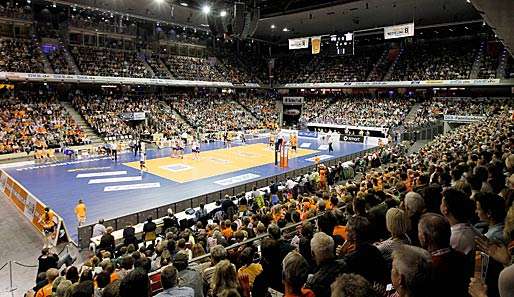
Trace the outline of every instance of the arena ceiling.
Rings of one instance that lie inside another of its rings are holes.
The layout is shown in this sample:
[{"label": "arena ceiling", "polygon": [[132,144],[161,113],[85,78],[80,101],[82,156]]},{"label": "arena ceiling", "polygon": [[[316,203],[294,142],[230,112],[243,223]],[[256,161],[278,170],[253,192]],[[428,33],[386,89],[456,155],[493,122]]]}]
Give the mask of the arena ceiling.
[{"label": "arena ceiling", "polygon": [[508,49],[512,56],[514,54],[514,0],[498,0],[494,1],[486,0],[472,0],[472,3],[495,33],[496,33],[498,37]]},{"label": "arena ceiling", "polygon": [[[250,7],[260,7],[261,15],[255,35],[260,39],[276,41],[284,41],[289,38],[334,33],[338,32],[342,33],[375,28],[414,21],[417,27],[474,21],[484,18],[492,28],[510,49],[514,48],[513,34],[514,22],[514,0],[499,0],[495,1],[481,0],[395,0],[391,1],[377,0],[358,1],[348,0],[242,0]],[[217,14],[224,9],[230,10],[236,0],[229,0],[70,0],[54,0],[58,3],[78,4],[84,7],[97,8],[131,15],[157,21],[166,21],[178,24],[196,27],[208,30],[206,14],[202,13],[202,7],[207,4],[211,6],[211,13]],[[282,30],[287,27],[287,31]]]}]

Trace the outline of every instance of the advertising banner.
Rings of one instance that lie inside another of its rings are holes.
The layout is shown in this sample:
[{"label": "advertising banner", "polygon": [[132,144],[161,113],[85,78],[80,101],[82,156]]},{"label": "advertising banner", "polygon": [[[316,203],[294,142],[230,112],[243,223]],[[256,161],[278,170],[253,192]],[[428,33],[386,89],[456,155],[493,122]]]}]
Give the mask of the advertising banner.
[{"label": "advertising banner", "polygon": [[401,38],[405,37],[414,36],[414,23],[408,23],[406,24],[384,27],[384,39],[388,39]]},{"label": "advertising banner", "polygon": [[446,121],[460,123],[469,123],[481,121],[485,120],[487,118],[484,116],[464,115],[451,115],[445,114],[443,120]]},{"label": "advertising banner", "polygon": [[363,143],[364,141],[364,136],[356,135],[340,135],[340,141],[348,142]]},{"label": "advertising banner", "polygon": [[308,36],[307,38],[303,38],[289,39],[289,49],[299,49],[308,48],[309,40]]},{"label": "advertising banner", "polygon": [[283,104],[286,105],[302,105],[303,103],[304,97],[283,97]]},{"label": "advertising banner", "polygon": [[318,138],[318,132],[314,131],[298,131],[298,136],[301,137],[314,138]]}]

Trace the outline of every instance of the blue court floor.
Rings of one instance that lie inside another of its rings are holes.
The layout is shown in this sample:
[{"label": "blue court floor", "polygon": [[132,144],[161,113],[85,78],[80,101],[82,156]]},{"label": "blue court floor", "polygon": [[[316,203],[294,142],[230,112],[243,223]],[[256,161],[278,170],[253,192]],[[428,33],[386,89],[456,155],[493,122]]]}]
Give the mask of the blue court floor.
[{"label": "blue court floor", "polygon": [[[87,224],[95,223],[100,218],[108,219],[130,214],[136,212],[161,206],[246,183],[252,180],[257,180],[314,164],[312,158],[317,155],[322,158],[329,158],[327,149],[319,143],[316,139],[299,137],[299,147],[307,148],[319,152],[308,155],[289,159],[289,168],[278,168],[273,163],[183,183],[180,183],[145,172],[142,177],[139,170],[130,167],[123,164],[127,162],[138,161],[140,157],[129,152],[118,155],[118,163],[106,157],[93,158],[76,162],[67,162],[55,163],[49,166],[40,166],[36,165],[4,169],[12,177],[19,182],[30,192],[62,216],[73,239],[77,240],[77,224],[73,209],[79,199],[83,199],[87,207]],[[348,155],[371,148],[373,145],[354,143],[339,142],[333,144],[334,150],[331,155],[335,158]],[[147,150],[147,160],[170,156],[170,148],[166,148],[158,150]],[[201,146],[202,151],[213,150],[223,148],[223,142],[208,143]],[[248,143],[268,143],[268,139],[257,139],[248,141]],[[252,179],[240,180],[243,175]],[[190,153],[190,148],[186,148],[186,153]]]}]

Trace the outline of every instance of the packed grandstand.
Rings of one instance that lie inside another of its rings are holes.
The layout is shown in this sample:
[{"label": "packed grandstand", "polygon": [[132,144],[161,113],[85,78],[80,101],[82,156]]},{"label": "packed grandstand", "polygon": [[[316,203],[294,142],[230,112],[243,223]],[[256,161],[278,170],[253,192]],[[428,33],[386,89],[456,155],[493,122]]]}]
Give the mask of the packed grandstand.
[{"label": "packed grandstand", "polygon": [[[148,12],[139,19],[130,13],[93,9],[73,2],[0,1],[0,162],[27,160],[51,166],[63,160],[108,154],[123,146],[141,152],[141,141],[160,149],[167,140],[193,139],[193,145],[230,142],[230,135],[245,143],[244,135],[278,137],[281,130],[327,135],[332,133],[378,140],[375,147],[358,156],[331,165],[318,161],[308,172],[244,192],[227,195],[207,205],[190,205],[189,220],[182,220],[170,207],[163,216],[138,219],[139,224],[111,225],[101,220],[92,224],[89,240],[74,256],[58,254],[58,247],[48,244],[30,260],[38,263],[36,273],[15,296],[56,297],[204,297],[252,296],[341,297],[514,296],[514,61],[510,49],[487,23],[477,20],[420,26],[415,35],[391,41],[367,27],[360,36],[354,33],[353,54],[333,54],[326,44],[318,55],[309,47],[291,51],[277,35],[291,30],[271,27],[270,39],[244,40],[213,32],[213,24],[198,26],[162,20]],[[0,297],[9,285],[0,285]],[[354,87],[363,82],[372,87]],[[141,156],[141,177],[145,159]],[[293,0],[289,5],[305,5]],[[285,99],[299,100],[293,105]],[[144,120],[133,120],[142,114]]]}]

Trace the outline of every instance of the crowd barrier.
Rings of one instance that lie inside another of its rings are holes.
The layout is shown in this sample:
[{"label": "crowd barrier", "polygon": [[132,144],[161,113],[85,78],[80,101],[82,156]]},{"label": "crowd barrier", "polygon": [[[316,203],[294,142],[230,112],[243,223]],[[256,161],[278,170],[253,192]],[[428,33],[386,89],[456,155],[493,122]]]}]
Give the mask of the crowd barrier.
[{"label": "crowd barrier", "polygon": [[[41,220],[46,205],[43,203],[3,170],[0,170],[0,190],[5,196],[24,216],[39,233],[42,234],[43,226]],[[54,245],[57,245],[58,242],[66,241],[67,242],[72,241],[69,237],[65,224],[61,217],[57,213],[54,217],[54,222],[57,227]]]},{"label": "crowd barrier", "polygon": [[[167,215],[167,209],[171,208],[175,214],[190,208],[198,207],[201,203],[206,204],[214,202],[221,199],[226,195],[233,196],[243,192],[251,191],[255,187],[260,188],[265,187],[274,182],[284,182],[289,178],[295,178],[299,176],[310,172],[316,168],[315,163],[298,169],[254,181],[252,181],[236,186],[197,196],[173,203],[168,204],[119,217],[104,219],[104,225],[107,227],[112,227],[116,230],[123,229],[129,224],[135,225],[144,222],[150,216],[157,218],[163,217]],[[91,224],[78,227],[78,244],[80,248],[88,248],[92,234],[94,224]],[[379,148],[375,147],[360,152],[345,156],[330,159],[320,162],[329,166],[333,166],[340,162],[345,162],[365,155]]]}]

